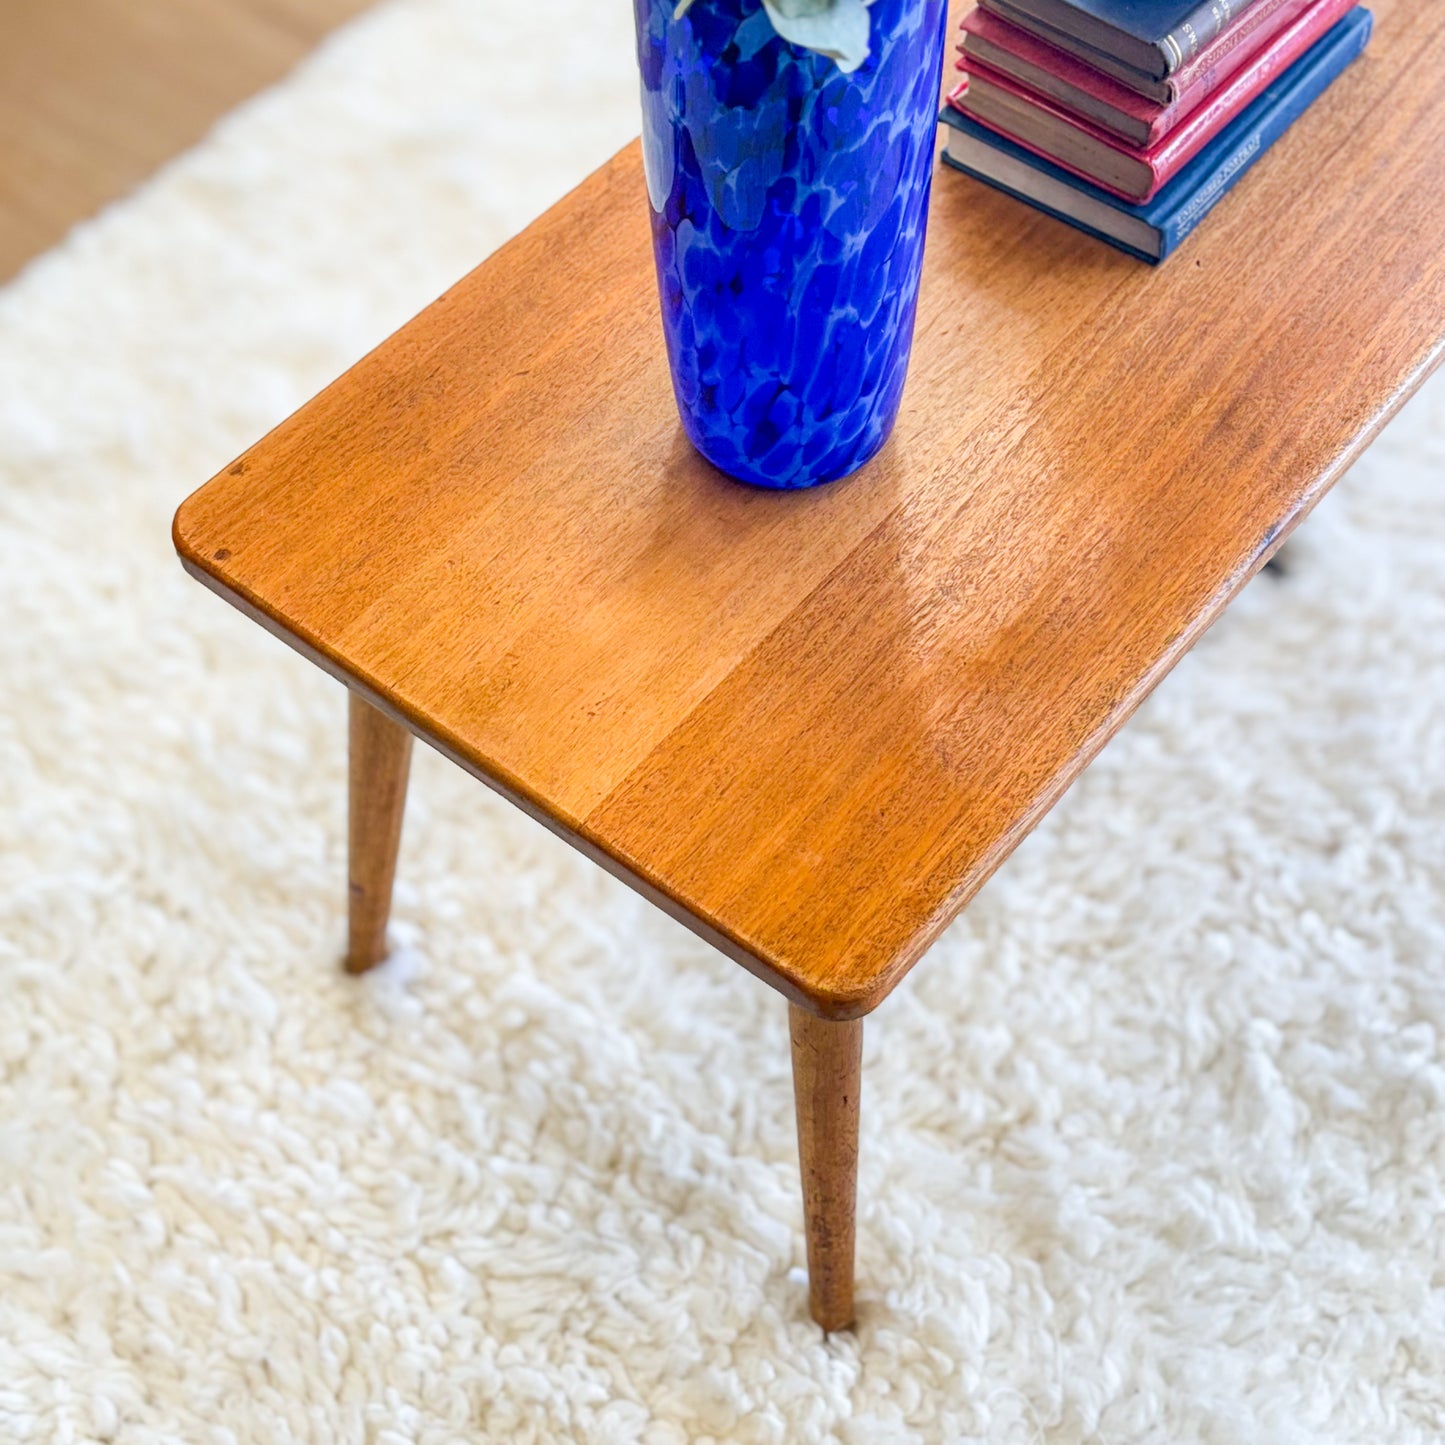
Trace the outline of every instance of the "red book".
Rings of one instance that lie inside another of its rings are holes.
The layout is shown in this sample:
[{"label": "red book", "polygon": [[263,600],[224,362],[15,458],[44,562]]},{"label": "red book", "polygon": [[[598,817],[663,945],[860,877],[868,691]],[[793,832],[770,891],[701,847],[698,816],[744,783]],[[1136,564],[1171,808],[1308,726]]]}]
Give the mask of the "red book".
[{"label": "red book", "polygon": [[1281,15],[1282,10],[1298,14],[1298,0],[1257,0],[1201,51],[1164,80],[1158,80],[1103,53],[1077,44],[1070,36],[1030,17],[1026,12],[1014,8],[1010,0],[978,0],[982,7],[1014,26],[1030,32],[1055,48],[1066,51],[1159,104],[1173,104],[1203,77],[1217,70],[1221,80],[1239,66],[1291,17]]},{"label": "red book", "polygon": [[1105,128],[1134,146],[1151,147],[1201,105],[1204,100],[1316,0],[1281,0],[1276,7],[1263,0],[1257,8],[1268,11],[1264,20],[1216,63],[1194,74],[1188,85],[1171,104],[1152,100],[1074,56],[984,10],[975,8],[963,21],[962,53],[1060,105],[1065,110]]},{"label": "red book", "polygon": [[1151,147],[1132,146],[1101,126],[1073,115],[1053,101],[1018,84],[1014,79],[965,55],[960,63],[966,78],[949,98],[962,112],[1079,176],[1132,203],[1146,202],[1277,75],[1295,61],[1353,8],[1357,0],[1315,0],[1263,51]]}]

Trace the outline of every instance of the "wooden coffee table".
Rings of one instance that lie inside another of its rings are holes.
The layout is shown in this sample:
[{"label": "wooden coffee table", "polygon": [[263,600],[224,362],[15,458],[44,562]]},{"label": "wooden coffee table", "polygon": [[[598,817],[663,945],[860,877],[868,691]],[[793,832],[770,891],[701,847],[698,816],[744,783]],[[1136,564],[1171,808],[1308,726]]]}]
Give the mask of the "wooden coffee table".
[{"label": "wooden coffee table", "polygon": [[810,493],[769,494],[730,483],[695,456],[679,430],[663,352],[638,151],[632,146],[188,500],[176,516],[175,543],[189,571],[351,688],[350,968],[381,959],[413,733],[456,761],[782,993],[790,1006],[813,1316],[827,1329],[851,1321],[861,1023],[1442,356],[1445,314],[1445,7],[1380,0],[1373,47],[1253,170],[1177,257],[1154,271],[955,174],[938,175],[913,369],[896,437],[857,477]]}]

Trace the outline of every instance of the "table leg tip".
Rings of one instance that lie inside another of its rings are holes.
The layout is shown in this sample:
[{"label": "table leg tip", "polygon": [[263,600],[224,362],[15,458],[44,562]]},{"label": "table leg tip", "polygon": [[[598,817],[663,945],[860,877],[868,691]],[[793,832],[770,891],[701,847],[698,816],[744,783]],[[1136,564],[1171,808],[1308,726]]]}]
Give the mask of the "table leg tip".
[{"label": "table leg tip", "polygon": [[343,963],[344,970],[348,975],[357,976],[367,973],[381,964],[388,956],[386,951],[363,950],[365,951],[348,951]]},{"label": "table leg tip", "polygon": [[851,1330],[856,1324],[856,1314],[851,1300],[844,1302],[821,1302],[815,1299],[810,1299],[810,1314],[815,1323],[821,1327],[825,1333],[833,1333]]}]

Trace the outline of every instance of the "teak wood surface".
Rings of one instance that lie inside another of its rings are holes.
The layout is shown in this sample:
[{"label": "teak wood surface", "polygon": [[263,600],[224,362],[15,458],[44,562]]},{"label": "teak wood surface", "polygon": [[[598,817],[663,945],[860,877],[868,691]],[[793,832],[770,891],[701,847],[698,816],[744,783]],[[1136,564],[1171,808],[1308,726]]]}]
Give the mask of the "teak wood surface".
[{"label": "teak wood surface", "polygon": [[937,173],[913,367],[895,437],[855,478],[803,494],[771,494],[730,483],[692,453],[675,415],[658,318],[643,181],[635,143],[185,503],[176,520],[176,544],[192,572],[807,1008],[833,1019],[866,1014],[882,998],[1440,359],[1445,317],[1445,6],[1380,0],[1372,47],[1253,169],[1175,258],[1153,270],[954,173]]},{"label": "teak wood surface", "polygon": [[345,965],[350,973],[363,973],[387,956],[387,932],[404,812],[413,737],[411,732],[368,704],[355,691],[349,695],[348,884],[348,947]]},{"label": "teak wood surface", "polygon": [[790,1004],[789,1015],[799,1155],[805,1215],[811,1314],[826,1331],[846,1329],[854,1323],[854,1263],[863,1021],[830,1021]]}]

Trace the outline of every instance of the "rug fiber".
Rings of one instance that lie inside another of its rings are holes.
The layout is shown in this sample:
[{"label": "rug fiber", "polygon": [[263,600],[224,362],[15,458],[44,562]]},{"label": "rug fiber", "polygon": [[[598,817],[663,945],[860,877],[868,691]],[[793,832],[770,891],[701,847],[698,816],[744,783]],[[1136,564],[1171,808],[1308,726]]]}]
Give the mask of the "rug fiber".
[{"label": "rug fiber", "polygon": [[358,23],[137,194],[83,228],[0,295],[0,1441],[166,1442],[738,1442],[1421,1442],[1445,1440],[1445,782],[1445,386],[1427,386],[1291,544],[1286,575],[1258,579],[881,1011],[866,1032],[857,1333],[825,1339],[809,1322],[782,1001],[434,754],[419,749],[403,848],[393,961],[360,982],[341,975],[345,701],[341,688],[183,577],[169,546],[169,518],[179,499],[584,175],[637,129],[627,6],[398,0]]}]

